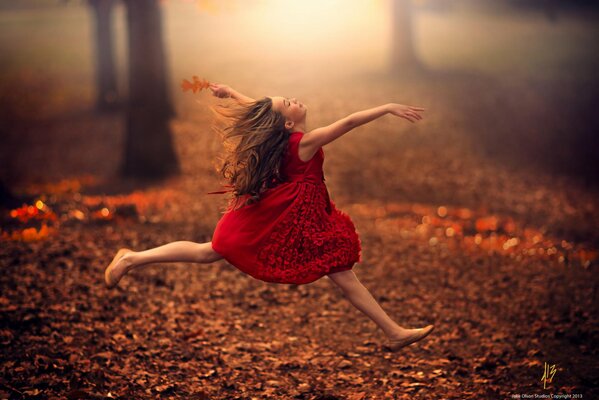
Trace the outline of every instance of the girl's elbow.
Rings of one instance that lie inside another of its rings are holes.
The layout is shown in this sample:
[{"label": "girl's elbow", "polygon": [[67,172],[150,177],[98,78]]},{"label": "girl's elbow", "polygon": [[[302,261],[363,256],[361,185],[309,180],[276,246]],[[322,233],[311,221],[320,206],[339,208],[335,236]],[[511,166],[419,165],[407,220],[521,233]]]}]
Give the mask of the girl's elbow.
[{"label": "girl's elbow", "polygon": [[344,131],[349,131],[355,128],[358,124],[357,120],[351,116],[347,117],[341,122],[343,122],[342,127]]}]

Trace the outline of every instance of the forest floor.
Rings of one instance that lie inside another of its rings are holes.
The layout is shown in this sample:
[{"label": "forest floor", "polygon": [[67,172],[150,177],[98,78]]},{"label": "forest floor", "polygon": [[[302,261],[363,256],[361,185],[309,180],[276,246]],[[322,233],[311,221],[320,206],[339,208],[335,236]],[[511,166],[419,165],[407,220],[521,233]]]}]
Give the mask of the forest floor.
[{"label": "forest floor", "polygon": [[[599,194],[583,181],[492,155],[472,139],[487,129],[505,129],[486,107],[490,104],[510,104],[503,94],[509,92],[528,113],[509,115],[517,129],[527,129],[530,115],[541,115],[547,98],[515,83],[504,92],[483,81],[458,82],[447,79],[396,82],[372,76],[352,84],[332,83],[324,93],[316,82],[292,92],[294,86],[280,77],[281,95],[295,96],[310,107],[309,125],[325,124],[354,111],[393,100],[427,108],[424,120],[416,124],[388,116],[356,130],[325,147],[325,174],[332,200],[353,219],[361,237],[364,258],[353,270],[393,319],[408,328],[436,325],[429,338],[394,353],[383,347],[384,335],[325,278],[308,285],[267,284],[249,277],[224,261],[206,265],[181,263],[144,266],[124,278],[116,290],[104,288],[103,271],[120,246],[141,250],[178,240],[209,241],[226,196],[205,194],[220,188],[214,162],[222,147],[210,129],[210,112],[190,98],[179,98],[179,115],[171,124],[183,174],[158,183],[142,185],[113,178],[124,139],[122,115],[97,115],[76,106],[69,113],[22,128],[4,142],[5,159],[17,178],[11,189],[33,208],[21,210],[22,222],[3,210],[3,237],[0,248],[0,398],[16,398],[355,399],[511,399],[521,395],[582,394],[584,399],[598,398],[599,315],[597,257],[599,246]],[[217,101],[203,92],[196,99],[209,105]],[[48,229],[24,231],[24,226],[44,227]],[[547,366],[552,382],[542,381]]]}]

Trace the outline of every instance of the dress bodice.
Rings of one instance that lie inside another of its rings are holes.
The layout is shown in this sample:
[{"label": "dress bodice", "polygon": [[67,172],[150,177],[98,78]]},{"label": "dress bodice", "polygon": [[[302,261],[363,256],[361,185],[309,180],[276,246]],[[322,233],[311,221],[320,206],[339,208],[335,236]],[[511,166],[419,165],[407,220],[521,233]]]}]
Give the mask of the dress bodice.
[{"label": "dress bodice", "polygon": [[324,181],[323,165],[324,161],[324,151],[320,148],[309,161],[302,161],[299,157],[299,143],[304,134],[301,132],[292,132],[289,138],[289,143],[287,152],[283,160],[283,166],[282,171],[283,173],[289,181],[310,181],[314,183],[319,183]]}]

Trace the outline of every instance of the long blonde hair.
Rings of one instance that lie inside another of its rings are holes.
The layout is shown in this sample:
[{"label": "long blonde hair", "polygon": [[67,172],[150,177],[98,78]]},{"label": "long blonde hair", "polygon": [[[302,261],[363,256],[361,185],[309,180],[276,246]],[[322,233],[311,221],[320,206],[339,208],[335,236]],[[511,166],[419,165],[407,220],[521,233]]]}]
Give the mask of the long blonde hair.
[{"label": "long blonde hair", "polygon": [[285,179],[281,172],[281,163],[287,148],[290,132],[285,126],[285,117],[272,108],[272,99],[265,97],[259,100],[241,105],[227,106],[217,106],[213,108],[218,118],[214,128],[221,136],[226,152],[219,171],[229,183],[233,190],[234,208],[252,204],[258,201],[266,190],[275,186]]}]

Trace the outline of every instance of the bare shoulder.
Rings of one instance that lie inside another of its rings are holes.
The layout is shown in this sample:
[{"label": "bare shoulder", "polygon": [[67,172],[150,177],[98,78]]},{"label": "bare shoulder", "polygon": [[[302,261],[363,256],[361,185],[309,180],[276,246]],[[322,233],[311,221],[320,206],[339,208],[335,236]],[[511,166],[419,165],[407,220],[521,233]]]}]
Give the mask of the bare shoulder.
[{"label": "bare shoulder", "polygon": [[315,142],[313,132],[304,133],[300,139],[298,147],[298,155],[301,161],[306,162],[310,161],[316,153],[321,147]]}]

